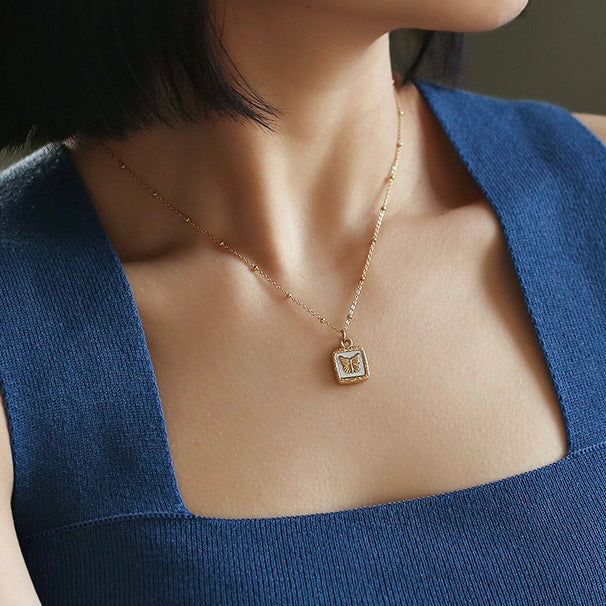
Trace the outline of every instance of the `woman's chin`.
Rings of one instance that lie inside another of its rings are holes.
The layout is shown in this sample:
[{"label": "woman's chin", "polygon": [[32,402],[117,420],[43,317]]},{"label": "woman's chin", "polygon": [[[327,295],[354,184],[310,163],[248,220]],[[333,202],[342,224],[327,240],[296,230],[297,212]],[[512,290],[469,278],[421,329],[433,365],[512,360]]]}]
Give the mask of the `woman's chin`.
[{"label": "woman's chin", "polygon": [[529,0],[498,0],[488,1],[482,0],[479,4],[483,5],[477,9],[466,27],[464,22],[460,28],[451,31],[460,31],[473,32],[488,31],[502,26],[514,20],[527,7]]},{"label": "woman's chin", "polygon": [[503,26],[516,18],[528,4],[529,0],[450,0],[446,2],[442,0],[427,0],[423,6],[416,9],[413,16],[401,16],[412,20],[415,24],[401,24],[397,27],[412,27],[429,30],[461,32],[475,32],[488,31]]}]

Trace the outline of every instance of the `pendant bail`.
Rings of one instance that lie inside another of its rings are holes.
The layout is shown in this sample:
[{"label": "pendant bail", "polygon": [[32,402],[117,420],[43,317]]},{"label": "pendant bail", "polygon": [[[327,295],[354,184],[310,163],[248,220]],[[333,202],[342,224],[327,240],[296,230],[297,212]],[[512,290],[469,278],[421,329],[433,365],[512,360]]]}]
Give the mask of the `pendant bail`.
[{"label": "pendant bail", "polygon": [[353,342],[346,334],[346,329],[342,328],[340,332],[342,333],[342,337],[340,343],[342,348],[343,347],[349,347],[353,346]]}]

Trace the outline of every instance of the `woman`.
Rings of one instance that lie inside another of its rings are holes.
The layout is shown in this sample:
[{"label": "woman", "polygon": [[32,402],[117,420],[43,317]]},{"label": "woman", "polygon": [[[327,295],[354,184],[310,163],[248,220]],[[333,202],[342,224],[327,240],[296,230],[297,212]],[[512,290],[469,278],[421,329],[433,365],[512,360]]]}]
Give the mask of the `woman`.
[{"label": "woman", "polygon": [[[13,2],[5,17],[5,73],[15,95],[6,103],[0,143],[7,150],[31,137],[43,147],[2,174],[0,375],[6,413],[1,436],[0,603],[7,604],[596,604],[606,601],[606,577],[599,563],[606,535],[604,482],[606,430],[603,231],[606,216],[606,117],[578,115],[548,104],[489,98],[391,72],[388,33],[399,28],[458,32],[494,29],[519,15],[526,1],[344,0],[206,3],[165,1],[156,3],[63,3],[55,13]],[[31,81],[41,97],[22,93]]]}]

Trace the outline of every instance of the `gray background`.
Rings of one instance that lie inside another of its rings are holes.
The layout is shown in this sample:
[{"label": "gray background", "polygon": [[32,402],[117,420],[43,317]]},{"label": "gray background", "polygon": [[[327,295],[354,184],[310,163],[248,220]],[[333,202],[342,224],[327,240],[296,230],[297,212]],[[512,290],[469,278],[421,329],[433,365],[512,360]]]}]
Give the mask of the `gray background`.
[{"label": "gray background", "polygon": [[[606,114],[606,0],[530,0],[528,7],[512,22],[496,30],[467,35],[464,72],[460,87],[480,92],[508,98],[533,98],[557,103],[575,112]],[[30,150],[24,150],[21,155],[9,157],[0,155],[0,168],[8,165]]]},{"label": "gray background", "polygon": [[529,5],[520,16],[510,23],[494,31],[468,35],[467,44],[468,53],[464,80],[465,88],[505,97],[520,97],[541,99],[558,103],[575,112],[606,114],[606,0],[530,0]]}]

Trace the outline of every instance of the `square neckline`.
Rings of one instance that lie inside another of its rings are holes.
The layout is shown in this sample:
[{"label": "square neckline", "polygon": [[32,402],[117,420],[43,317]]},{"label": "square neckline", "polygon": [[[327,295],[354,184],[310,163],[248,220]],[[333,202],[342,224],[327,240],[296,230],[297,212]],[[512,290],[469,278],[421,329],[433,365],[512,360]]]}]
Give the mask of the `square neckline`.
[{"label": "square neckline", "polygon": [[[539,467],[483,483],[433,494],[336,510],[284,515],[251,517],[225,517],[197,514],[189,510],[182,496],[169,443],[167,425],[156,376],[137,304],[123,265],[102,223],[69,149],[63,141],[59,141],[57,148],[80,192],[79,201],[90,215],[123,284],[137,332],[139,347],[138,354],[142,359],[151,379],[149,396],[154,408],[148,413],[156,416],[163,435],[157,435],[158,444],[164,456],[158,472],[161,483],[170,487],[175,509],[167,513],[180,514],[199,521],[227,524],[252,524],[275,523],[283,521],[303,521],[311,518],[328,520],[337,517],[352,515],[363,515],[415,507],[420,503],[444,501],[460,495],[477,492],[481,493],[495,486],[507,486],[521,482],[526,477],[547,472],[568,462],[574,455],[587,449],[576,450],[572,448],[570,422],[552,367],[549,363],[543,340],[538,333],[535,322],[535,311],[526,295],[526,291],[517,264],[513,263],[517,282],[524,295],[524,304],[532,320],[533,330],[546,360],[549,377],[557,398],[560,413],[566,430],[567,450],[566,456]],[[458,89],[447,89],[415,77],[412,82],[468,172],[495,211],[497,206],[474,169],[463,156],[444,119],[440,114],[426,88],[432,87],[439,95],[442,91],[459,92]],[[512,247],[510,237],[497,211],[500,227],[511,253]]]}]

